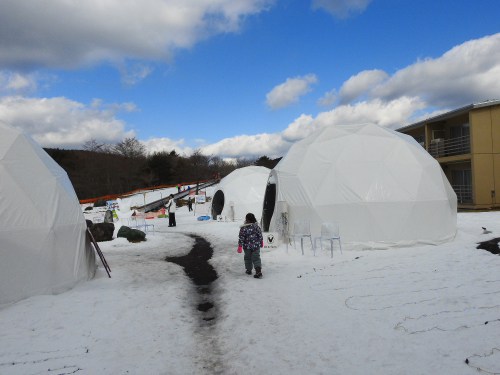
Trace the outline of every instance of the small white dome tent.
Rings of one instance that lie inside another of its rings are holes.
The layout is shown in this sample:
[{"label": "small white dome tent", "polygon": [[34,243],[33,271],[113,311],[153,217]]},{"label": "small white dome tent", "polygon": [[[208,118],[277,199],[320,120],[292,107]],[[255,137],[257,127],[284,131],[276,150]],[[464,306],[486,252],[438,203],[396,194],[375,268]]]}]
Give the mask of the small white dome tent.
[{"label": "small white dome tent", "polygon": [[340,224],[342,241],[367,247],[380,247],[410,245],[421,242],[435,244],[452,239],[456,232],[457,201],[456,196],[440,166],[412,137],[371,124],[357,125],[329,126],[317,131],[310,136],[294,144],[286,155],[271,172],[266,190],[263,212],[263,230],[280,231],[282,211],[287,212],[289,232],[293,230],[293,223],[298,220],[310,220],[312,236],[319,234],[322,223],[332,221]]},{"label": "small white dome tent", "polygon": [[78,281],[92,278],[95,273],[95,254],[86,236],[86,224],[82,210],[72,185],[65,171],[37,144],[29,137],[19,131],[0,122],[0,304],[14,302],[33,295],[58,293],[73,287]]},{"label": "small white dome tent", "polygon": [[232,172],[221,180],[216,188],[212,200],[212,217],[215,221],[218,215],[224,216],[231,220],[238,220],[244,218],[246,214],[250,212],[254,214],[259,222],[261,216],[262,210],[263,199],[270,170],[268,168],[259,166],[247,166],[249,167],[239,168]]}]

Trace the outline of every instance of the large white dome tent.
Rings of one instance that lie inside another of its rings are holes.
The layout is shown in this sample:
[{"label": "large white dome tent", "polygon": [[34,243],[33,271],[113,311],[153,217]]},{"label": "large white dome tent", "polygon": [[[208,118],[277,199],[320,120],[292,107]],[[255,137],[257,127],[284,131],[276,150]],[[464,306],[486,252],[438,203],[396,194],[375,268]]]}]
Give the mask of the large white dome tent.
[{"label": "large white dome tent", "polygon": [[74,189],[65,171],[36,143],[32,139],[21,132],[0,122],[0,304],[14,302],[33,295],[59,293],[72,287],[79,281],[92,278],[95,273],[95,254],[86,237],[86,223]]},{"label": "large white dome tent", "polygon": [[427,243],[435,244],[452,239],[456,232],[456,219],[457,205],[456,196],[438,162],[427,153],[412,137],[371,124],[357,125],[329,126],[317,131],[310,136],[294,144],[286,155],[271,172],[266,189],[263,211],[263,230],[268,231],[280,231],[282,226],[282,212],[286,212],[289,231],[293,231],[293,223],[298,220],[310,220],[312,235],[319,235],[321,223],[333,221],[340,225],[342,241],[367,247],[381,247]]},{"label": "large white dome tent", "polygon": [[215,220],[220,215],[230,220],[239,220],[244,218],[246,214],[250,212],[254,214],[259,222],[262,212],[262,207],[265,190],[270,171],[268,168],[259,166],[249,166],[237,169],[225,177],[221,179],[215,190],[212,200],[212,218]]}]

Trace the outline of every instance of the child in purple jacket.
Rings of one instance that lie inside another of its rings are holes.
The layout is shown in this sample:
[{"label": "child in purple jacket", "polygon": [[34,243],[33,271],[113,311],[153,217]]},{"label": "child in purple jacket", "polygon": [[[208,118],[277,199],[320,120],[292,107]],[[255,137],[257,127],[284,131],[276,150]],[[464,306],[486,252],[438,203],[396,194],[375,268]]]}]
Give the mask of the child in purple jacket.
[{"label": "child in purple jacket", "polygon": [[238,246],[238,252],[244,251],[244,261],[247,275],[252,275],[252,268],[254,267],[256,272],[253,278],[262,278],[262,272],[260,254],[260,249],[263,245],[263,238],[261,230],[253,213],[248,213],[245,219],[245,223],[240,228]]}]

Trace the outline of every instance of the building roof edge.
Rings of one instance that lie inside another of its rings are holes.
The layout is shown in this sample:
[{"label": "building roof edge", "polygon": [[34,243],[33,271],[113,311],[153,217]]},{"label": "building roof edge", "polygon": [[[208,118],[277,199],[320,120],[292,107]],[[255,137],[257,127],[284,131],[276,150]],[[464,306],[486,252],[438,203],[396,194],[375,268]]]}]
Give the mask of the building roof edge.
[{"label": "building roof edge", "polygon": [[488,107],[496,105],[500,105],[500,99],[491,99],[471,104],[443,113],[442,114],[427,118],[424,120],[396,129],[397,131],[401,131],[410,130],[418,127],[424,124],[432,121],[443,120],[457,115],[463,113],[467,112],[473,109],[480,108]]}]

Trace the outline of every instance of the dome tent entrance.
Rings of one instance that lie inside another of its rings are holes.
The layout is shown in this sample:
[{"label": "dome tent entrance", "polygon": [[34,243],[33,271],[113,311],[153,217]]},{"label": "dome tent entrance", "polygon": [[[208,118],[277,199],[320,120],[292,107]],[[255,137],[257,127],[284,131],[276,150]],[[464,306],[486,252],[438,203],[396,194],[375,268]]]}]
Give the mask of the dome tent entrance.
[{"label": "dome tent entrance", "polygon": [[0,298],[0,304],[12,302],[34,295],[59,293],[72,287],[79,281],[92,278],[95,272],[95,254],[86,236],[86,224],[81,207],[67,174],[43,149],[30,138],[19,131],[0,123]]},{"label": "dome tent entrance", "polygon": [[212,219],[217,219],[217,216],[222,214],[224,207],[225,202],[225,198],[224,194],[222,190],[217,190],[212,199]]},{"label": "dome tent entrance", "polygon": [[278,211],[286,207],[290,231],[294,221],[304,219],[310,221],[312,234],[318,236],[322,222],[334,221],[340,225],[343,242],[359,243],[369,247],[378,246],[407,245],[419,242],[438,243],[453,238],[456,231],[456,196],[440,166],[412,137],[371,124],[358,125],[329,126],[294,144],[286,155],[270,173],[266,195],[264,199],[263,222],[264,230],[276,231],[280,225]]},{"label": "dome tent entrance", "polygon": [[243,219],[248,212],[253,212],[259,222],[262,211],[262,204],[270,169],[258,166],[250,166],[237,169],[222,179],[216,188],[212,201],[212,217],[215,221],[218,215],[224,216],[230,220],[236,220]]}]

